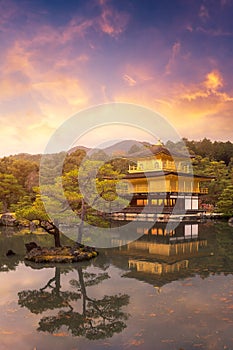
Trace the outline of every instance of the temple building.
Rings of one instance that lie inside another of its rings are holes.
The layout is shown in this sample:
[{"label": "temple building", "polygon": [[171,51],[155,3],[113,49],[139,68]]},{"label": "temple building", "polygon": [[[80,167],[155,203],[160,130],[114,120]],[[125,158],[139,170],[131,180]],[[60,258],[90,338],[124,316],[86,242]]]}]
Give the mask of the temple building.
[{"label": "temple building", "polygon": [[190,156],[177,153],[171,152],[162,145],[155,145],[147,149],[144,149],[127,157],[130,162],[128,173],[125,178],[127,184],[125,188],[125,197],[131,198],[129,206],[125,209],[125,213],[132,214],[146,213],[181,214],[194,214],[200,211],[199,199],[201,195],[209,193],[207,188],[202,184],[212,180],[211,177],[193,174]]}]

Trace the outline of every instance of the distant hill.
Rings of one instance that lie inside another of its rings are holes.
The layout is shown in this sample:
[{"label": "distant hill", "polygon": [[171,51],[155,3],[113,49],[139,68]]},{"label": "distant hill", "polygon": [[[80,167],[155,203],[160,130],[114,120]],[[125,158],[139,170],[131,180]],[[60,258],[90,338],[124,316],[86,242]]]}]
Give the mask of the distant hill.
[{"label": "distant hill", "polygon": [[86,153],[90,151],[92,149],[84,146],[74,146],[76,147],[71,147],[73,148],[69,149],[67,153],[70,154],[71,154],[78,150],[84,150]]},{"label": "distant hill", "polygon": [[83,150],[84,150],[91,155],[97,154],[101,152],[101,153],[105,153],[108,156],[122,156],[142,150],[145,146],[151,146],[151,144],[147,142],[142,142],[134,140],[123,140],[125,141],[120,141],[112,145],[105,148],[89,148],[82,146],[77,146],[70,149],[68,153],[70,154],[78,150],[78,149]]},{"label": "distant hill", "polygon": [[41,155],[42,154],[33,154],[23,153],[19,153],[19,154],[7,156],[8,157],[1,157],[4,158],[8,158],[18,160],[27,160],[31,162],[34,162],[38,164],[40,163]]},{"label": "distant hill", "polygon": [[117,143],[111,146],[104,148],[103,150],[106,154],[110,156],[119,155],[125,155],[127,154],[136,152],[144,148],[145,145],[150,145],[149,143],[141,142],[134,140],[126,140],[118,142]]},{"label": "distant hill", "polygon": [[[182,148],[186,143],[186,146],[191,155],[194,155],[203,157],[207,157],[211,160],[219,161],[223,161],[227,164],[233,164],[233,143],[229,141],[225,142],[217,141],[212,142],[211,140],[205,138],[205,139],[198,141],[183,139],[183,142],[173,143],[172,141],[168,141],[165,146],[169,149],[171,149],[175,152],[179,152],[182,153]],[[119,157],[136,153],[147,147],[153,146],[147,142],[141,142],[136,140],[128,139],[130,140],[119,141],[112,145],[102,149],[98,148],[93,149],[82,145],[73,147],[68,151],[68,156],[78,150],[84,151],[94,158],[98,159],[103,159],[103,155],[105,154],[107,158],[110,157]],[[19,159],[28,160],[39,164],[42,154],[35,154],[22,153],[14,155],[8,156],[3,158]]]}]

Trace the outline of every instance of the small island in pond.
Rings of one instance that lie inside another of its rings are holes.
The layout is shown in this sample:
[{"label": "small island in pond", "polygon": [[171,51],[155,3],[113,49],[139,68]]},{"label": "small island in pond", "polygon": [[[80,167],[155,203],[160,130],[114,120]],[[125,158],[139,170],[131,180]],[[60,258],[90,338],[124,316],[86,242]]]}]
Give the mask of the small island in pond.
[{"label": "small island in pond", "polygon": [[99,254],[94,248],[82,245],[75,245],[72,247],[68,246],[51,248],[43,247],[38,246],[35,242],[30,242],[25,245],[27,250],[27,255],[26,253],[25,260],[37,263],[72,263],[90,259],[95,257]]}]

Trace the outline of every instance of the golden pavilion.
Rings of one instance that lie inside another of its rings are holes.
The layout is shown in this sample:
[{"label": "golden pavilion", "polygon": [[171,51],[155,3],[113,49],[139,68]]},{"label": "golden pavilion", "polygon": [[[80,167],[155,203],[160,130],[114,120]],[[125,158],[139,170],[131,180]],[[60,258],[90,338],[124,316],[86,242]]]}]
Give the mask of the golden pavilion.
[{"label": "golden pavilion", "polygon": [[194,214],[200,211],[199,199],[201,195],[208,193],[208,188],[202,185],[208,181],[212,181],[211,177],[193,174],[192,171],[192,165],[190,157],[180,153],[171,152],[161,144],[159,144],[137,152],[127,157],[130,162],[128,172],[125,178],[127,184],[125,190],[125,196],[130,198],[130,203],[124,212],[137,214],[142,212],[146,213],[181,214]]}]

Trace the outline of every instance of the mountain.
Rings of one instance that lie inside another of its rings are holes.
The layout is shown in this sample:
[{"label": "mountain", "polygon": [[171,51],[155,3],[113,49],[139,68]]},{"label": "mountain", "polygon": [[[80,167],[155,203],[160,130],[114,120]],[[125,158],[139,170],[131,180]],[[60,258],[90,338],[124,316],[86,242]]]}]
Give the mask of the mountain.
[{"label": "mountain", "polygon": [[116,143],[112,145],[105,148],[89,148],[82,146],[76,146],[70,149],[68,153],[70,154],[78,150],[78,149],[83,150],[84,150],[90,155],[104,154],[104,153],[108,156],[112,157],[113,156],[123,156],[128,154],[131,153],[137,152],[141,150],[146,146],[150,146],[152,145],[146,142],[141,142],[134,140],[125,140]]},{"label": "mountain", "polygon": [[[142,142],[135,140],[123,140],[105,148],[94,148],[86,147],[81,145],[75,146],[68,150],[68,155],[72,154],[73,153],[78,150],[83,150],[90,155],[103,154],[107,154],[105,155],[110,157],[115,156],[122,156],[135,153],[141,150],[145,147],[151,146],[151,144],[147,142]],[[7,158],[9,157],[13,159],[26,160],[33,161],[39,164],[41,157],[44,154],[37,154],[19,153],[19,154],[8,156]],[[59,152],[62,153],[64,152]]]},{"label": "mountain", "polygon": [[0,159],[7,158],[14,160],[24,160],[34,162],[38,164],[40,163],[41,155],[42,154],[34,154],[24,153],[20,153],[18,154],[12,155],[0,158]]},{"label": "mountain", "polygon": [[90,151],[92,149],[84,146],[74,146],[76,147],[71,147],[73,148],[69,149],[67,153],[69,154],[73,153],[78,150],[84,150],[86,153]]},{"label": "mountain", "polygon": [[149,145],[149,143],[141,142],[134,140],[126,140],[118,142],[117,143],[102,150],[109,156],[119,155],[119,156],[128,154],[129,153],[133,153],[140,150],[144,148],[145,145]]}]

